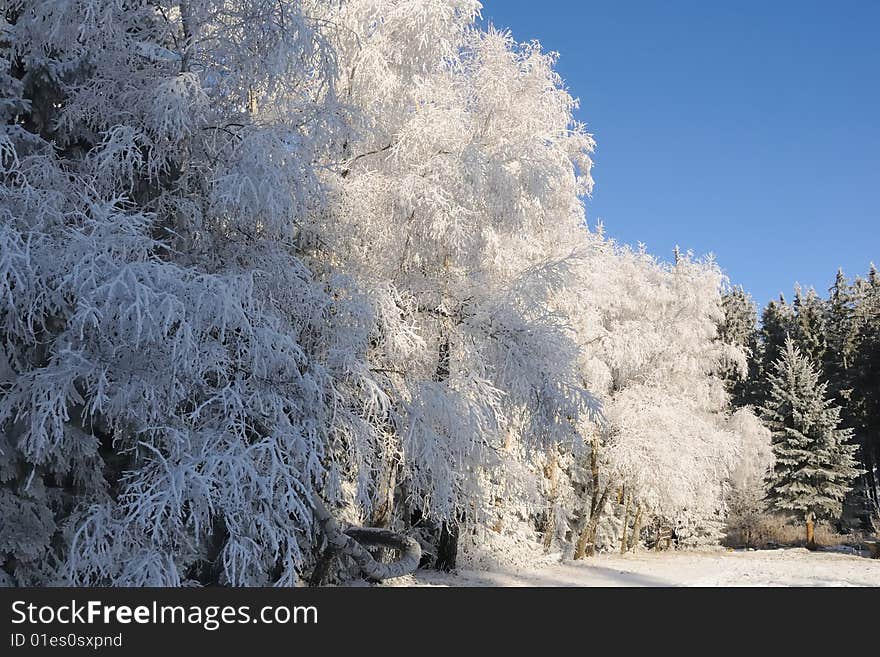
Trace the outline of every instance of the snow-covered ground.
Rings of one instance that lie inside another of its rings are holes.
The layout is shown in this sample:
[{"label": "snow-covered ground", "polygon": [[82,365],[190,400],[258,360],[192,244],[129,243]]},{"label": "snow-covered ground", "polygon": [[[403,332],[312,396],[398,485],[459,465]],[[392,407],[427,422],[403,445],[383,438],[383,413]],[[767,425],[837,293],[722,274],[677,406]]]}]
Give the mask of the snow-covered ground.
[{"label": "snow-covered ground", "polygon": [[626,555],[601,555],[585,561],[555,563],[532,569],[512,569],[487,572],[462,570],[454,574],[443,574],[432,571],[418,571],[412,579],[399,583],[420,586],[880,586],[880,561],[838,552],[810,552],[802,548],[773,550],[698,552],[644,552]]}]

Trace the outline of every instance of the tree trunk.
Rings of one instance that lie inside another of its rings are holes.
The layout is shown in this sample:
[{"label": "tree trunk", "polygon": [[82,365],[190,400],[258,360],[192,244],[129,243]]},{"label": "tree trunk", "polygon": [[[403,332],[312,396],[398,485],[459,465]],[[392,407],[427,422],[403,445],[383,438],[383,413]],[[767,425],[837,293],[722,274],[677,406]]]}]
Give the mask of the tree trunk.
[{"label": "tree trunk", "polygon": [[329,545],[320,556],[310,576],[308,583],[309,587],[320,587],[325,585],[329,578],[333,564],[338,554],[337,550],[333,545]]},{"label": "tree trunk", "polygon": [[441,525],[440,537],[438,547],[437,559],[435,563],[435,569],[447,572],[452,571],[456,566],[458,548],[459,528],[458,522],[454,521],[444,522]]},{"label": "tree trunk", "polygon": [[576,560],[582,559],[586,556],[593,556],[595,553],[595,537],[602,512],[604,508],[611,490],[611,486],[607,485],[593,508],[590,518],[579,537],[576,545],[576,549],[574,557]]},{"label": "tree trunk", "polygon": [[632,496],[630,495],[626,497],[625,511],[623,521],[623,531],[621,539],[620,553],[623,554],[627,551],[627,535]]},{"label": "tree trunk", "polygon": [[495,500],[494,505],[497,510],[498,516],[495,522],[492,527],[493,532],[500,534],[503,530],[504,524],[504,520],[502,508],[503,506],[503,501],[500,497],[496,497]]},{"label": "tree trunk", "polygon": [[544,475],[550,482],[550,489],[548,515],[544,530],[543,546],[546,552],[551,548],[556,526],[556,516],[555,512],[558,483],[558,454],[554,448],[552,460],[544,469]]},{"label": "tree trunk", "polygon": [[642,506],[639,502],[637,506],[634,521],[632,533],[629,540],[628,550],[632,551],[637,547],[641,530],[642,512]]},{"label": "tree trunk", "polygon": [[[457,559],[459,532],[459,523],[453,520],[443,521],[441,525],[437,551],[437,558],[434,567],[438,570],[449,572],[455,568]],[[443,332],[438,348],[438,362],[435,374],[435,381],[442,382],[447,380],[450,374],[451,354],[451,346],[449,336]]]},{"label": "tree trunk", "polygon": [[548,511],[548,515],[544,530],[543,543],[543,547],[546,553],[550,550],[555,532],[555,509],[551,503],[551,507]]},{"label": "tree trunk", "polygon": [[[400,467],[398,459],[395,455],[388,459],[384,459],[384,466],[380,475],[379,490],[379,501],[368,521],[368,527],[382,529],[389,529],[392,523],[398,472]],[[375,548],[374,556],[377,561],[383,562],[393,557],[393,550],[383,547]]]},{"label": "tree trunk", "polygon": [[808,516],[806,520],[806,547],[811,550],[816,548],[814,533],[814,521],[812,516]]},{"label": "tree trunk", "polygon": [[599,448],[599,441],[598,436],[594,436],[591,442],[590,464],[592,481],[591,504],[590,511],[591,517],[596,511],[596,507],[598,503],[600,494],[600,478],[598,454]]},{"label": "tree trunk", "polygon": [[400,466],[396,455],[385,461],[383,470],[380,476],[379,493],[380,501],[374,510],[369,521],[369,526],[377,528],[386,528],[390,527],[394,509],[394,498],[397,482],[398,471]]},{"label": "tree trunk", "polygon": [[609,483],[603,491],[600,486],[599,451],[599,437],[594,435],[591,441],[590,464],[592,483],[590,510],[590,515],[588,521],[579,534],[574,557],[576,559],[582,559],[586,556],[593,556],[595,552],[595,536],[601,516],[601,512],[605,505],[611,488]]}]

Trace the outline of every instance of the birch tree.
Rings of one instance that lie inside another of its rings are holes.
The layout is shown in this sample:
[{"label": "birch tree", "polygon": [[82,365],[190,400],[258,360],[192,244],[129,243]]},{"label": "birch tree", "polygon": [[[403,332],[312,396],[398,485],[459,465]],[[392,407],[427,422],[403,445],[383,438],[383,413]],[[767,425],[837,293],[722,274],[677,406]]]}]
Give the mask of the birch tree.
[{"label": "birch tree", "polygon": [[459,523],[480,524],[494,501],[500,479],[487,475],[516,453],[509,440],[540,447],[575,438],[572,422],[592,409],[592,400],[581,386],[575,368],[578,348],[549,303],[550,292],[561,283],[572,254],[557,248],[561,237],[576,235],[583,220],[580,196],[589,191],[591,138],[571,117],[575,104],[553,69],[554,58],[534,44],[516,44],[507,33],[477,30],[472,24],[478,3],[456,1],[388,3],[390,10],[377,23],[375,2],[350,2],[345,15],[351,42],[339,49],[345,54],[338,84],[363,119],[345,147],[348,157],[336,170],[336,249],[350,270],[379,295],[381,326],[371,357],[397,402],[389,422],[388,461],[393,472],[385,481],[401,480],[404,524],[412,514],[441,523],[433,540],[440,567],[452,568]]}]

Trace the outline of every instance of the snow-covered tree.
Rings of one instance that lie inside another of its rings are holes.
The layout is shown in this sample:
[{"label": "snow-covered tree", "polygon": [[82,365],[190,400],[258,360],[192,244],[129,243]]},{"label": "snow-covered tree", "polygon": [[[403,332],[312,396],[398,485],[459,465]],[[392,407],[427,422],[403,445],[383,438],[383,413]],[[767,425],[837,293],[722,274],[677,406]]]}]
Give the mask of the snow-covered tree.
[{"label": "snow-covered tree", "polygon": [[880,276],[872,264],[867,280],[862,281],[854,293],[856,303],[853,313],[854,342],[851,365],[847,379],[851,388],[848,407],[848,413],[856,429],[856,437],[860,447],[859,456],[865,472],[859,483],[856,512],[862,517],[862,524],[867,529],[880,525]]},{"label": "snow-covered tree", "polygon": [[856,296],[852,287],[841,269],[838,269],[834,283],[829,291],[829,296],[825,309],[825,320],[827,348],[824,355],[823,371],[829,382],[829,390],[840,403],[845,402],[850,395],[853,359],[857,335],[854,316]]},{"label": "snow-covered tree", "polygon": [[814,522],[818,519],[840,515],[842,501],[859,472],[854,457],[856,447],[849,442],[853,430],[839,428],[840,409],[826,398],[827,384],[820,383],[817,369],[796,347],[793,340],[789,338],[769,380],[769,398],[763,410],[763,420],[772,433],[775,462],[768,495],[772,508],[805,523],[807,546],[814,547]]},{"label": "snow-covered tree", "polygon": [[735,287],[723,295],[722,307],[724,311],[724,317],[718,328],[718,340],[746,354],[747,364],[745,370],[738,366],[735,358],[723,364],[721,374],[724,379],[733,404],[739,408],[753,402],[755,393],[754,388],[756,383],[760,359],[760,346],[758,342],[757,317],[756,306],[750,295],[740,287]]},{"label": "snow-covered tree", "polygon": [[760,364],[757,370],[758,382],[756,388],[755,401],[757,406],[764,404],[769,395],[767,379],[774,369],[774,365],[781,355],[784,347],[785,340],[790,336],[794,329],[794,311],[781,294],[779,299],[770,301],[762,313],[760,325]]},{"label": "snow-covered tree", "polygon": [[343,498],[348,484],[364,508],[373,502],[372,466],[389,400],[375,381],[367,361],[375,310],[356,283],[325,257],[317,258],[316,218],[325,213],[325,191],[316,167],[338,150],[346,112],[336,98],[330,3],[205,0],[125,3],[91,0],[58,3],[31,1],[9,4],[2,25],[0,163],[2,167],[0,241],[0,317],[2,394],[0,398],[2,515],[20,522],[3,523],[0,564],[5,577],[18,584],[57,582],[128,585],[222,582],[243,585],[295,582],[320,538],[313,531],[313,507]]},{"label": "snow-covered tree", "polygon": [[793,308],[795,314],[792,333],[792,337],[801,352],[814,363],[821,364],[824,359],[826,348],[825,306],[812,287],[804,291],[800,286],[796,286]]},{"label": "snow-covered tree", "polygon": [[580,308],[575,326],[582,349],[581,368],[586,386],[602,399],[605,421],[587,432],[590,446],[589,464],[577,465],[583,474],[571,474],[584,482],[583,507],[574,512],[575,556],[587,555],[595,548],[607,524],[618,525],[611,540],[624,550],[637,543],[639,531],[649,520],[669,524],[694,521],[705,529],[723,519],[723,488],[735,451],[735,441],[725,429],[726,392],[718,372],[723,362],[745,363],[742,350],[718,341],[716,325],[722,319],[722,275],[713,261],[699,261],[681,253],[675,265],[660,263],[643,252],[618,247],[594,235],[592,249],[578,273],[578,285],[570,287],[565,296],[570,306]]},{"label": "snow-covered tree", "polygon": [[398,511],[382,521],[408,523],[413,514],[420,517],[440,567],[453,566],[458,524],[492,526],[498,496],[504,497],[505,461],[516,461],[520,443],[540,448],[575,439],[577,418],[594,410],[577,374],[577,346],[550,302],[550,291],[563,284],[584,222],[580,196],[589,191],[591,137],[571,118],[575,104],[553,69],[555,59],[536,44],[516,44],[507,33],[476,30],[471,23],[479,4],[460,0],[390,2],[381,21],[376,21],[378,2],[363,0],[347,3],[343,15],[350,41],[341,45],[339,91],[358,110],[359,122],[345,145],[347,156],[333,172],[335,210],[328,218],[334,251],[361,283],[379,296],[380,330],[375,334],[371,357],[395,403],[389,422],[386,482],[399,482]]},{"label": "snow-covered tree", "polygon": [[730,474],[730,488],[727,495],[728,515],[726,526],[727,533],[736,537],[748,546],[754,546],[758,532],[767,510],[766,496],[768,479],[774,464],[771,433],[749,407],[739,409],[733,413],[728,421],[728,430],[739,439],[739,446],[734,468]]}]

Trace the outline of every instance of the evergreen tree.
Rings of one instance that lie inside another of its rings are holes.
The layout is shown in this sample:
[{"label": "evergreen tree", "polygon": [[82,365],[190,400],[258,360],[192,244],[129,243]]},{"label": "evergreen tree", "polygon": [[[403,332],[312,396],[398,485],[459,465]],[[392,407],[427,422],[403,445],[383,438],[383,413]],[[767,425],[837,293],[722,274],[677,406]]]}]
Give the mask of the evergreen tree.
[{"label": "evergreen tree", "polygon": [[793,306],[794,318],[792,337],[802,353],[815,363],[822,363],[824,359],[826,348],[825,306],[812,287],[804,291],[797,285],[795,292],[795,298]]},{"label": "evergreen tree", "polygon": [[829,298],[826,304],[825,319],[825,332],[826,348],[823,361],[823,370],[825,378],[829,381],[829,391],[839,403],[845,403],[851,384],[851,369],[855,347],[854,301],[855,297],[854,290],[847,280],[842,270],[838,269],[834,284],[829,290]]},{"label": "evergreen tree", "polygon": [[768,499],[772,508],[805,523],[807,547],[815,547],[813,531],[815,520],[840,515],[843,497],[851,488],[851,482],[859,474],[854,457],[856,446],[849,444],[852,430],[839,428],[841,409],[826,398],[827,384],[820,383],[818,370],[798,349],[792,339],[787,338],[781,358],[775,364],[774,373],[769,376],[769,397],[763,409],[763,420],[772,433],[775,464],[770,480]]},{"label": "evergreen tree", "polygon": [[867,279],[857,278],[853,286],[853,331],[855,335],[854,340],[858,342],[860,334],[864,332],[866,325],[875,321],[880,313],[880,277],[874,264],[871,263]]},{"label": "evergreen tree", "polygon": [[786,338],[790,335],[793,329],[794,317],[793,311],[786,301],[783,295],[780,295],[779,300],[770,302],[763,311],[761,321],[761,328],[759,332],[760,348],[757,370],[755,390],[755,399],[756,405],[761,406],[767,401],[769,393],[768,375],[773,371],[774,364],[781,356]]},{"label": "evergreen tree", "polygon": [[829,394],[841,407],[841,416],[843,424],[853,427],[855,441],[859,446],[858,457],[866,473],[857,480],[852,491],[845,497],[842,525],[859,526],[864,530],[870,531],[876,511],[876,486],[873,475],[874,459],[870,443],[855,411],[856,407],[851,397],[857,371],[855,366],[860,322],[857,316],[860,311],[869,283],[860,278],[852,285],[839,268],[834,283],[829,290],[825,316],[826,351],[823,366],[824,375],[829,384]]},{"label": "evergreen tree", "polygon": [[760,356],[757,329],[757,309],[750,295],[739,286],[723,295],[722,306],[724,317],[718,326],[718,338],[723,344],[731,346],[747,355],[746,372],[731,358],[724,362],[720,372],[733,404],[739,408],[754,401],[754,383],[756,383]]},{"label": "evergreen tree", "polygon": [[860,481],[860,493],[861,511],[867,511],[865,525],[870,526],[872,520],[880,516],[880,477],[877,470],[880,465],[880,277],[872,263],[867,281],[860,285],[860,293],[854,312],[854,339],[851,378],[852,391],[849,408],[860,449],[859,453],[865,472]]}]

